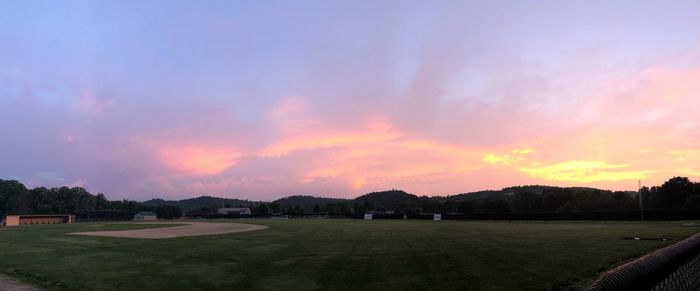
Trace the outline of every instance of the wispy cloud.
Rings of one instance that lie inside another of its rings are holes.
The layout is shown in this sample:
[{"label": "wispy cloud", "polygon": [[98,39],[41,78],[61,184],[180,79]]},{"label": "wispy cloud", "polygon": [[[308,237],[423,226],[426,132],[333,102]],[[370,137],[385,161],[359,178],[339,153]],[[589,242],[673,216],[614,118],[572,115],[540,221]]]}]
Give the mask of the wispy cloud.
[{"label": "wispy cloud", "polygon": [[75,109],[90,115],[96,115],[102,112],[107,109],[113,105],[113,101],[110,99],[96,97],[92,92],[88,90],[79,98],[77,102],[73,103],[72,107]]}]

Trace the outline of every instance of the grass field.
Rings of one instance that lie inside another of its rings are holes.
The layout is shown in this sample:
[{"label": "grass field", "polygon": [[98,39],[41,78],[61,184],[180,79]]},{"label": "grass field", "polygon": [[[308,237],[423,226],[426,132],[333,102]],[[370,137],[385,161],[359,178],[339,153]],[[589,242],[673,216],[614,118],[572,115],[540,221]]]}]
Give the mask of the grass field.
[{"label": "grass field", "polygon": [[[251,220],[252,223],[268,225],[269,229],[253,232],[157,240],[79,236],[65,235],[70,232],[145,228],[160,226],[119,223],[104,223],[30,226],[0,229],[0,272],[51,290],[338,290],[416,289],[521,290],[582,289],[601,272],[624,261],[699,232],[698,228],[680,226],[680,222],[653,222],[644,224],[623,222],[516,222],[316,220]],[[624,237],[668,238],[672,241],[628,240]]]}]

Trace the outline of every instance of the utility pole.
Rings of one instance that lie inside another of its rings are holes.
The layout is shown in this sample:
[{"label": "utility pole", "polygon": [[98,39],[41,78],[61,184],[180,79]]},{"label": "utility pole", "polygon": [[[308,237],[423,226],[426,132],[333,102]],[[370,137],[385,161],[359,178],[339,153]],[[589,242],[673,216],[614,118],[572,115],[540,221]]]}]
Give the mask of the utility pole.
[{"label": "utility pole", "polygon": [[642,191],[641,193],[642,188],[641,184],[641,180],[638,180],[638,192],[640,207],[641,221],[643,224],[644,220],[643,210],[643,206]]}]

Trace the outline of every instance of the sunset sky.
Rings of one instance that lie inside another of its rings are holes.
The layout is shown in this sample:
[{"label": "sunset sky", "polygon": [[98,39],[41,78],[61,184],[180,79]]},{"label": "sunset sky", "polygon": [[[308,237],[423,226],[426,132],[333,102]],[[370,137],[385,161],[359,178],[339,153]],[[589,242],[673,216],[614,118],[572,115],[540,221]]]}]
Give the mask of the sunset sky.
[{"label": "sunset sky", "polygon": [[11,1],[0,1],[0,179],[16,179],[29,186],[82,186],[92,192],[103,192],[111,199],[183,198],[204,195],[263,200],[298,194],[345,197],[394,188],[422,195],[442,195],[528,184],[598,187],[615,190],[635,190],[638,181],[655,186],[676,175],[700,181],[700,1],[355,1]]}]

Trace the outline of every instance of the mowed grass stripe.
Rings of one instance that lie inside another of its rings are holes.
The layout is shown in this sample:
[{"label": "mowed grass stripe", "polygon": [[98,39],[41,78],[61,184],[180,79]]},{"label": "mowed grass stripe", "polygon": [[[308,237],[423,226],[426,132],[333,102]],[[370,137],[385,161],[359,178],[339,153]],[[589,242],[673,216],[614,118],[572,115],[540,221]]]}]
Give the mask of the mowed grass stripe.
[{"label": "mowed grass stripe", "polygon": [[[3,229],[0,233],[0,266],[3,272],[51,290],[244,290],[355,290],[382,289],[427,290],[448,289],[491,290],[522,290],[579,289],[590,283],[599,273],[625,261],[689,236],[700,229],[680,226],[681,222],[544,222],[402,221],[322,220],[307,219],[285,221],[263,220],[236,220],[232,222],[246,222],[267,225],[269,229],[251,232],[155,240],[65,235],[70,232],[134,229],[162,226],[155,225],[108,223],[32,226]],[[623,240],[624,237],[665,237],[671,241]]]}]

